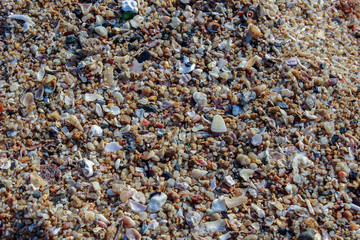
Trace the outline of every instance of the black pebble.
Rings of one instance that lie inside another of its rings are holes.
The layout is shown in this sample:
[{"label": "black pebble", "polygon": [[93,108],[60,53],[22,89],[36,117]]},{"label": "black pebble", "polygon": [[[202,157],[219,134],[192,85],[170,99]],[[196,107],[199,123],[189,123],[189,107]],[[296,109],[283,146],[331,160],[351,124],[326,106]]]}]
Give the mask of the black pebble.
[{"label": "black pebble", "polygon": [[141,63],[145,61],[150,60],[150,58],[151,56],[149,51],[145,50],[146,51],[142,52],[138,58],[138,62]]},{"label": "black pebble", "polygon": [[176,165],[175,163],[174,169],[178,171],[183,167],[181,165],[177,163]]},{"label": "black pebble", "polygon": [[41,192],[40,191],[36,191],[32,194],[34,198],[40,198],[41,196]]},{"label": "black pebble", "polygon": [[334,134],[331,139],[331,141],[334,145],[339,139],[339,135],[335,134]]},{"label": "black pebble", "polygon": [[280,234],[282,235],[286,235],[287,230],[284,228],[280,228],[279,231]]},{"label": "black pebble", "polygon": [[172,178],[172,174],[168,172],[163,172],[161,176],[162,177],[166,178],[164,179],[167,180],[169,179]]},{"label": "black pebble", "polygon": [[345,127],[341,127],[340,129],[340,133],[343,134],[345,134],[347,130],[346,129]]},{"label": "black pebble", "polygon": [[6,186],[2,183],[0,183],[0,190],[2,188],[6,188]]},{"label": "black pebble", "polygon": [[357,179],[358,173],[355,169],[354,171],[351,171],[349,175],[349,180],[353,181]]},{"label": "black pebble", "polygon": [[[134,45],[130,43],[129,45],[128,43],[128,50],[131,51],[135,49]],[[138,59],[138,61],[139,61],[139,60]]]},{"label": "black pebble", "polygon": [[73,34],[66,36],[66,44],[70,44],[74,43],[77,39]]},{"label": "black pebble", "polygon": [[320,66],[321,69],[324,69],[326,65],[326,63],[321,63]]},{"label": "black pebble", "polygon": [[83,14],[82,13],[80,9],[76,9],[72,12],[76,15],[77,18],[81,18]]},{"label": "black pebble", "polygon": [[120,37],[118,36],[113,40],[113,44],[114,42],[115,44],[120,42]]},{"label": "black pebble", "polygon": [[300,234],[298,238],[296,239],[299,240],[314,240],[314,236],[315,232],[313,229],[304,229]]}]

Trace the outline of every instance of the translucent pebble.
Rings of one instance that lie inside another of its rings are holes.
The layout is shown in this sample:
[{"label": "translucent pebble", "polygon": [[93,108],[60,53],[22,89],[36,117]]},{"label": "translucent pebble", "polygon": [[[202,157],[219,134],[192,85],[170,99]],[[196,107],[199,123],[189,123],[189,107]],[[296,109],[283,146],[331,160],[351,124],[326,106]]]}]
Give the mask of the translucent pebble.
[{"label": "translucent pebble", "polygon": [[97,125],[92,125],[89,132],[89,136],[92,137],[99,137],[103,135],[103,131],[101,127]]},{"label": "translucent pebble", "polygon": [[228,208],[232,208],[237,207],[241,205],[246,203],[248,199],[247,198],[246,196],[238,196],[240,197],[230,198],[232,199],[228,198],[225,198],[225,203]]},{"label": "translucent pebble", "polygon": [[186,223],[191,227],[193,227],[197,226],[200,222],[202,218],[200,214],[194,211],[191,211],[186,214],[185,219]]},{"label": "translucent pebble", "polygon": [[190,176],[193,178],[200,178],[206,175],[207,173],[207,171],[198,169],[193,169]]},{"label": "translucent pebble", "polygon": [[161,193],[156,195],[151,198],[149,203],[148,206],[148,211],[151,212],[156,212],[160,211],[160,210],[165,203],[167,199],[167,195],[165,193]]},{"label": "translucent pebble", "polygon": [[129,199],[128,204],[131,210],[137,213],[138,213],[142,212],[146,210],[146,206],[142,204],[132,200],[130,200]]},{"label": "translucent pebble", "polygon": [[193,98],[196,103],[196,106],[201,109],[207,105],[207,95],[205,93],[199,92],[194,92],[193,94]]},{"label": "translucent pebble", "polygon": [[254,146],[260,146],[262,142],[262,135],[260,134],[256,134],[252,137],[251,142],[251,144]]},{"label": "translucent pebble", "polygon": [[105,151],[106,153],[120,150],[122,149],[122,146],[118,144],[120,143],[115,142],[111,142],[107,143],[105,147]]},{"label": "translucent pebble", "polygon": [[219,212],[226,211],[227,209],[225,202],[226,201],[222,198],[218,198],[220,199],[216,199],[212,202],[211,209],[214,212]]},{"label": "translucent pebble", "polygon": [[257,205],[253,203],[252,202],[251,206],[255,211],[259,218],[264,218],[265,216],[265,211]]},{"label": "translucent pebble", "polygon": [[254,174],[255,171],[251,169],[243,169],[241,170],[240,171],[240,176],[245,180],[243,181],[248,181]]},{"label": "translucent pebble", "polygon": [[110,112],[114,115],[119,115],[120,113],[120,108],[116,106],[110,106]]}]

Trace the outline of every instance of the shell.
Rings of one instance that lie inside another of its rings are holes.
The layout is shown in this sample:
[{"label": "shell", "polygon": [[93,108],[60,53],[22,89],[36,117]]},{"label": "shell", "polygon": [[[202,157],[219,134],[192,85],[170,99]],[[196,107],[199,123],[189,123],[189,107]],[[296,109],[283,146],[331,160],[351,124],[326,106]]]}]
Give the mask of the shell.
[{"label": "shell", "polygon": [[135,222],[129,217],[127,216],[123,216],[125,217],[122,217],[120,221],[125,228],[131,228],[135,226]]},{"label": "shell", "polygon": [[91,177],[94,173],[93,169],[94,163],[92,161],[85,159],[83,159],[80,163],[81,168],[83,173],[85,177]]},{"label": "shell", "polygon": [[116,142],[110,142],[106,144],[105,147],[105,153],[111,152],[118,151],[122,149],[122,146],[118,145],[120,144]]},{"label": "shell", "polygon": [[251,24],[249,27],[248,32],[250,36],[250,37],[255,38],[260,37],[262,34],[259,28],[255,25]]},{"label": "shell", "polygon": [[44,86],[42,85],[37,89],[35,90],[34,95],[36,100],[43,100],[44,90]]},{"label": "shell", "polygon": [[131,210],[137,213],[144,212],[146,210],[146,206],[140,203],[136,202],[132,200],[130,200],[129,199],[128,204]]},{"label": "shell", "polygon": [[89,136],[92,137],[101,137],[103,135],[103,131],[101,127],[97,125],[92,125],[89,132]]},{"label": "shell", "polygon": [[84,130],[79,120],[75,115],[67,114],[66,113],[65,118],[66,122],[73,126],[74,127],[75,127],[81,131],[85,131]]},{"label": "shell", "polygon": [[255,63],[260,61],[261,59],[261,57],[260,57],[256,55],[256,56],[253,57],[248,60],[245,65],[245,69],[250,69]]},{"label": "shell", "polygon": [[225,133],[227,130],[224,120],[221,115],[215,115],[212,121],[211,126],[211,131],[215,133]]},{"label": "shell", "polygon": [[57,83],[57,77],[54,75],[46,75],[48,76],[44,79],[43,83],[44,87],[44,91],[47,93],[51,93],[55,91]]},{"label": "shell", "polygon": [[121,5],[122,10],[126,12],[133,12],[137,13],[138,11],[137,2],[133,0],[126,0],[122,2]]},{"label": "shell", "polygon": [[238,196],[240,197],[231,198],[233,199],[227,198],[225,198],[225,203],[228,208],[232,208],[237,207],[241,205],[246,203],[248,199],[247,198],[246,196]]},{"label": "shell", "polygon": [[120,200],[125,203],[126,202],[135,194],[135,191],[134,190],[130,190],[128,191],[121,191],[120,196]]},{"label": "shell", "polygon": [[217,199],[216,199],[212,202],[211,209],[214,212],[219,212],[226,211],[227,209],[225,202],[225,201],[222,197]]},{"label": "shell", "polygon": [[191,211],[186,214],[185,219],[186,223],[191,227],[193,227],[197,226],[200,222],[202,218],[200,214],[194,211]]},{"label": "shell", "polygon": [[196,106],[201,109],[205,107],[207,104],[207,95],[204,93],[198,92],[194,92],[193,94],[193,98],[196,103]]},{"label": "shell", "polygon": [[206,175],[208,172],[204,170],[197,169],[193,169],[190,176],[193,178],[200,178]]},{"label": "shell", "polygon": [[217,231],[222,232],[226,230],[226,223],[224,219],[217,219],[219,220],[208,222],[205,223],[205,224],[207,231],[213,232]]},{"label": "shell", "polygon": [[33,93],[29,92],[25,94],[21,99],[21,103],[26,107],[28,107],[34,103],[34,97]]},{"label": "shell", "polygon": [[136,230],[132,228],[128,229],[126,231],[126,238],[129,240],[140,240],[141,238],[141,237],[140,233]]},{"label": "shell", "polygon": [[167,199],[167,195],[165,193],[161,193],[156,195],[151,198],[149,203],[148,206],[148,211],[151,212],[156,212],[160,211],[160,210],[165,203]]}]

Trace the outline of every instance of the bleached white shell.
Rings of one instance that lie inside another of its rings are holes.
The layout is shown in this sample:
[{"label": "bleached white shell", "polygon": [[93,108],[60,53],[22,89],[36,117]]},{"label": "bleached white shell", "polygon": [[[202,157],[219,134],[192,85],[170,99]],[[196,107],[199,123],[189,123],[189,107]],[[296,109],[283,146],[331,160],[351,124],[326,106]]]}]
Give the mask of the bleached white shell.
[{"label": "bleached white shell", "polygon": [[114,142],[110,142],[106,144],[105,149],[105,153],[116,151],[123,149],[121,148],[123,147],[118,144],[120,143]]},{"label": "bleached white shell", "polygon": [[201,109],[202,108],[206,106],[207,102],[207,95],[204,93],[198,92],[194,92],[193,94],[193,98],[196,103],[196,106]]},{"label": "bleached white shell", "polygon": [[82,167],[82,171],[85,177],[90,177],[92,176],[94,172],[93,169],[94,163],[92,161],[85,159],[81,160],[83,161],[83,166],[85,167]]},{"label": "bleached white shell", "polygon": [[101,127],[97,125],[92,125],[89,132],[89,136],[92,137],[99,137],[103,135],[103,131]]},{"label": "bleached white shell", "polygon": [[228,208],[232,208],[237,207],[247,202],[247,197],[245,196],[238,196],[240,197],[230,198],[232,199],[228,198],[225,198],[225,203]]},{"label": "bleached white shell", "polygon": [[130,200],[129,199],[128,204],[131,210],[137,213],[144,212],[146,210],[146,206],[142,204],[132,200]]},{"label": "bleached white shell", "polygon": [[220,199],[216,199],[212,202],[211,209],[214,212],[220,212],[225,211],[227,210],[224,199],[222,198],[218,198]]},{"label": "bleached white shell", "polygon": [[202,218],[200,214],[194,211],[191,211],[187,213],[185,217],[186,222],[190,227],[194,227],[198,225],[200,222]]},{"label": "bleached white shell", "polygon": [[240,176],[245,180],[243,181],[248,181],[250,177],[251,178],[253,176],[255,171],[251,169],[242,169],[240,172]]},{"label": "bleached white shell", "polygon": [[208,222],[205,223],[205,224],[207,231],[212,232],[218,231],[221,232],[226,230],[226,223],[224,219],[217,219],[219,220]]},{"label": "bleached white shell", "polygon": [[215,115],[212,121],[211,127],[211,131],[215,133],[223,133],[227,131],[227,130],[223,117],[219,115]]},{"label": "bleached white shell", "polygon": [[137,2],[133,0],[126,0],[122,2],[121,6],[123,11],[135,12],[136,14],[138,11]]},{"label": "bleached white shell", "polygon": [[198,169],[193,169],[190,176],[193,178],[200,178],[206,175],[207,173],[207,171]]},{"label": "bleached white shell", "polygon": [[148,205],[148,211],[151,212],[156,212],[160,211],[160,210],[165,203],[167,199],[167,195],[165,193],[161,193],[161,194],[156,195],[152,197]]}]

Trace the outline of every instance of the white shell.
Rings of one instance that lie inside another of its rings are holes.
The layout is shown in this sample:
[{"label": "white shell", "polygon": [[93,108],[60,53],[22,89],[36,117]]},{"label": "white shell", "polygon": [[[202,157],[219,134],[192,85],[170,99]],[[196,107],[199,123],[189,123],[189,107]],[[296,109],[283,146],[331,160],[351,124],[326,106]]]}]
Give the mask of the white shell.
[{"label": "white shell", "polygon": [[193,94],[193,98],[196,103],[196,106],[201,109],[207,105],[207,95],[204,93],[198,92],[194,92]]},{"label": "white shell", "polygon": [[248,181],[250,177],[251,178],[253,176],[255,171],[251,169],[242,169],[240,172],[240,176],[245,180],[243,181]]},{"label": "white shell", "polygon": [[137,2],[133,0],[126,0],[122,2],[121,6],[123,11],[135,12],[136,14],[138,11]]},{"label": "white shell", "polygon": [[225,177],[225,182],[228,186],[232,186],[235,185],[235,182],[231,176],[230,175]]},{"label": "white shell", "polygon": [[207,231],[212,232],[213,232],[217,231],[222,232],[226,230],[226,223],[224,219],[217,219],[219,220],[208,222],[205,223],[205,224]]},{"label": "white shell", "polygon": [[219,115],[215,115],[212,121],[211,127],[211,131],[215,133],[223,133],[227,131],[227,130],[223,117]]},{"label": "white shell", "polygon": [[194,211],[191,211],[187,213],[185,217],[186,222],[190,227],[194,227],[198,225],[200,222],[202,218],[200,214]]},{"label": "white shell", "polygon": [[89,136],[92,137],[99,137],[103,135],[103,131],[101,127],[97,125],[92,125],[89,132]]},{"label": "white shell", "polygon": [[146,210],[146,206],[142,204],[132,200],[130,200],[129,199],[128,204],[131,210],[137,213],[144,212]]},{"label": "white shell", "polygon": [[167,195],[165,193],[161,193],[161,194],[156,195],[152,197],[148,205],[148,211],[151,212],[156,212],[160,211],[160,210],[165,203],[167,199]]},{"label": "white shell", "polygon": [[123,149],[121,148],[123,147],[118,144],[120,143],[114,142],[110,142],[106,144],[105,149],[105,153],[116,151]]},{"label": "white shell", "polygon": [[247,202],[247,197],[245,196],[238,196],[240,197],[231,198],[233,199],[227,198],[225,198],[225,203],[228,208],[232,208],[237,207]]},{"label": "white shell", "polygon": [[90,177],[92,176],[94,172],[93,169],[94,163],[92,161],[85,159],[81,160],[83,161],[84,167],[83,166],[82,171],[85,177]]},{"label": "white shell", "polygon": [[204,170],[197,169],[193,169],[190,176],[193,178],[200,178],[206,175],[208,172]]},{"label": "white shell", "polygon": [[120,113],[120,108],[116,106],[110,106],[110,110],[111,114],[115,115],[119,115]]},{"label": "white shell", "polygon": [[214,212],[220,212],[225,211],[227,210],[224,199],[222,198],[218,198],[220,199],[216,199],[212,202],[211,209]]}]

